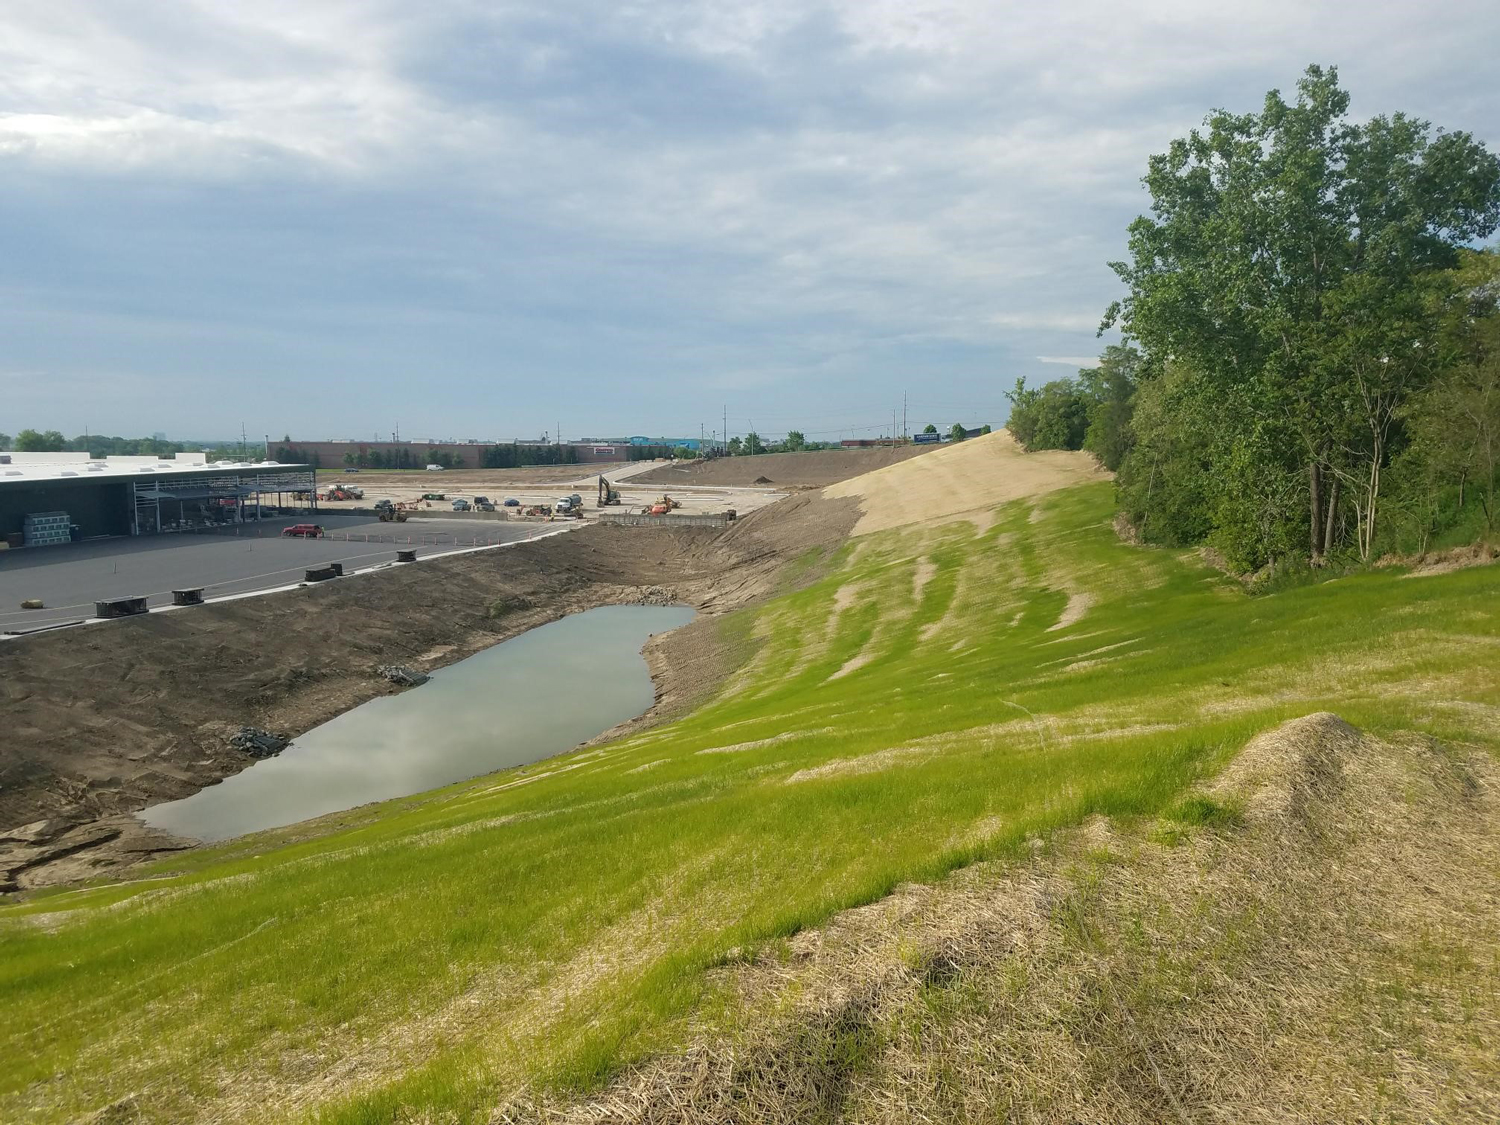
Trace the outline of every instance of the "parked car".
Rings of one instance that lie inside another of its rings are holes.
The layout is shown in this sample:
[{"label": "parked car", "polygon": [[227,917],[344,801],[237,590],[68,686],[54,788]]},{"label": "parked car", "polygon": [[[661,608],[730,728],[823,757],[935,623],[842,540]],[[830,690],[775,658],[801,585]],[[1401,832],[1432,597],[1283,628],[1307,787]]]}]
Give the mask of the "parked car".
[{"label": "parked car", "polygon": [[470,503],[465,499],[457,498],[452,501],[452,509],[456,512],[462,512],[470,510]]},{"label": "parked car", "polygon": [[305,523],[289,526],[281,531],[282,537],[320,538],[324,536],[326,530],[320,525]]},{"label": "parked car", "polygon": [[425,467],[426,471],[443,471],[443,466],[436,464],[427,464]]},{"label": "parked car", "polygon": [[521,502],[517,499],[512,497],[513,498],[506,498],[503,503],[503,506],[508,507],[519,507]]},{"label": "parked car", "polygon": [[395,505],[391,499],[378,499],[373,506],[377,512],[390,510],[394,510]]}]

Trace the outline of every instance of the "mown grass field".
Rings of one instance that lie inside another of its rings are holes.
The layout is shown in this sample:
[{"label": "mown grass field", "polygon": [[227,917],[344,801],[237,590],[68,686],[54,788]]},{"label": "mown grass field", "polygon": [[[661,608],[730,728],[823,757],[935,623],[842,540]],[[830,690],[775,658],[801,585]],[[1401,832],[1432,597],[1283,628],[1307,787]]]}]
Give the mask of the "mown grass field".
[{"label": "mown grass field", "polygon": [[680,1040],[690,1014],[714,1010],[713,968],[912,880],[928,880],[1098,812],[1126,821],[1159,813],[1267,726],[1322,709],[1370,730],[1420,730],[1456,743],[1500,747],[1500,572],[1487,566],[1413,579],[1386,569],[1256,598],[1188,554],[1127,547],[1113,535],[1111,486],[1100,483],[1000,507],[984,531],[967,522],[860,537],[820,564],[815,582],[722,622],[756,649],[716,700],[679,721],[612,744],[353,814],[326,835],[276,831],[193,854],[126,884],[48,894],[0,913],[0,1119],[67,1120],[133,1093],[145,1118],[386,1121],[403,1105],[480,1119],[519,1086],[588,1089],[627,1063]]}]

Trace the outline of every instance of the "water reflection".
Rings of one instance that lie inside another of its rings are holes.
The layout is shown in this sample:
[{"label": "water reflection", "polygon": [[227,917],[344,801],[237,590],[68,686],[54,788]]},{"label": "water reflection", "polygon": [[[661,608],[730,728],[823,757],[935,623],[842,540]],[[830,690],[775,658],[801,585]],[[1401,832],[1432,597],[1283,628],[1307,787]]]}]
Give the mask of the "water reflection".
[{"label": "water reflection", "polygon": [[299,737],[285,752],[187,798],[155,806],[139,814],[149,825],[180,836],[215,841],[377,801],[417,793],[458,780],[555,755],[649,708],[654,689],[639,649],[651,635],[686,624],[695,614],[689,607],[615,606],[598,608],[545,625],[435,673],[429,683],[399,695],[372,700]]}]

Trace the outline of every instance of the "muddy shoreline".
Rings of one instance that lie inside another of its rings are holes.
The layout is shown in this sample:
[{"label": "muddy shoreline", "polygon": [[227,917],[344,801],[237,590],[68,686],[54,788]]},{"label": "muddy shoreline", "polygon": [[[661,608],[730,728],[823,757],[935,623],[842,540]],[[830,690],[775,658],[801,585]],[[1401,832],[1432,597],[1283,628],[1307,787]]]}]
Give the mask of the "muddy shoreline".
[{"label": "muddy shoreline", "polygon": [[149,830],[131,814],[149,805],[186,796],[252,765],[256,759],[229,744],[234,732],[245,725],[293,738],[376,696],[400,691],[375,670],[393,662],[427,673],[560,617],[602,605],[684,603],[699,609],[698,621],[651,641],[645,653],[657,691],[647,713],[599,736],[601,740],[681,714],[712,691],[737,661],[723,653],[714,617],[770,593],[782,564],[814,546],[833,547],[847,536],[859,513],[852,503],[800,497],[757,513],[727,530],[592,528],[499,550],[438,560],[274,595],[26,638],[0,648],[0,726],[12,732],[0,762],[0,894],[109,874],[137,862],[197,845]]}]

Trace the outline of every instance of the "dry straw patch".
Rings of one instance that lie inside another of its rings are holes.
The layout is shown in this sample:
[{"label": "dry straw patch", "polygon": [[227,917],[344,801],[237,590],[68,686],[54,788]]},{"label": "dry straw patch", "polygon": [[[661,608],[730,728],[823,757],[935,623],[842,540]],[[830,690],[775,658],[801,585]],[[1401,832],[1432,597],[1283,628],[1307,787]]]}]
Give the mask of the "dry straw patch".
[{"label": "dry straw patch", "polygon": [[1087,454],[1065,451],[1024,453],[1009,434],[1002,431],[949,446],[824,488],[824,498],[857,497],[862,513],[852,533],[857,536],[918,524],[928,527],[966,519],[982,532],[990,527],[996,507],[1014,499],[1039,496],[1072,485],[1111,479]]},{"label": "dry straw patch", "polygon": [[523,1100],[496,1110],[496,1123],[1009,1120],[1080,1125],[1177,1121],[1293,1121],[1490,1122],[1500,1116],[1500,968],[1500,775],[1488,755],[1466,760],[1418,735],[1377,741],[1327,713],[1300,718],[1254,740],[1197,801],[1220,822],[1192,828],[1171,820],[1126,831],[1099,818],[1034,847],[1025,861],[976,865],[933,887],[910,887],[773,947],[721,979],[732,1000],[730,1021],[700,1028],[685,1051],[644,1065],[586,1103]]}]

